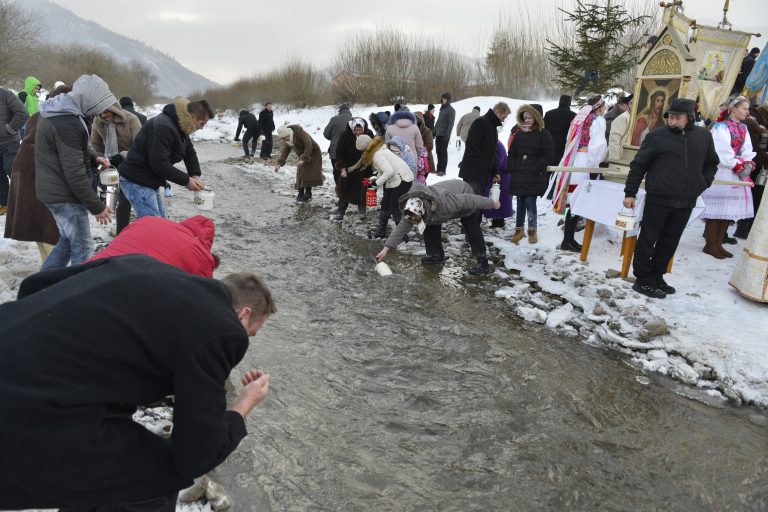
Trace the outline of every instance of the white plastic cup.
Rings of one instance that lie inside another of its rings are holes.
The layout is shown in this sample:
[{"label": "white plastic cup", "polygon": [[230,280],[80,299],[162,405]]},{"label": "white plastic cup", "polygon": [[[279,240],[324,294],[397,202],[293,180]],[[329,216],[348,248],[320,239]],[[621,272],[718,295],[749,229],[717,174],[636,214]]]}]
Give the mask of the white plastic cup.
[{"label": "white plastic cup", "polygon": [[208,211],[213,209],[215,195],[213,191],[209,189],[195,191],[194,196],[193,203],[199,210]]},{"label": "white plastic cup", "polygon": [[377,273],[382,276],[389,276],[393,274],[389,266],[384,262],[380,262],[376,264],[375,268]]}]

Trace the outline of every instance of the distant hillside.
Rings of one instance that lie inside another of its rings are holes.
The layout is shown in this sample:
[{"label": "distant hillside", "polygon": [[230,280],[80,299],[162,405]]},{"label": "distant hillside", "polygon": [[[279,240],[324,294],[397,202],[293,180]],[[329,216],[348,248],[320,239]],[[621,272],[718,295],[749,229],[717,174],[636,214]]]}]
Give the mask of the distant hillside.
[{"label": "distant hillside", "polygon": [[155,86],[155,93],[165,96],[185,95],[193,91],[215,87],[219,85],[203,76],[193,72],[183,66],[172,57],[148,46],[140,41],[123,36],[109,30],[94,22],[85,20],[54,3],[46,0],[18,0],[18,5],[40,14],[41,25],[44,32],[42,39],[53,44],[78,44],[96,47],[119,59],[126,61],[138,61],[150,68],[159,77]]}]

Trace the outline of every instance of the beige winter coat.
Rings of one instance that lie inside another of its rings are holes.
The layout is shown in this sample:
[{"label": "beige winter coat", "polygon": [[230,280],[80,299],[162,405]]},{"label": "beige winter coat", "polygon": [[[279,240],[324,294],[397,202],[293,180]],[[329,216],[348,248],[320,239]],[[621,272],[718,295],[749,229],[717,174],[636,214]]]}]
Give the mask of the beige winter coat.
[{"label": "beige winter coat", "polygon": [[610,130],[608,145],[608,159],[619,160],[621,155],[623,142],[628,132],[630,116],[630,112],[626,111],[613,120]]},{"label": "beige winter coat", "polygon": [[[141,129],[141,124],[137,116],[127,111],[123,110],[114,109],[110,108],[114,115],[113,120],[115,127],[117,138],[118,150],[121,152],[129,150],[135,138]],[[115,155],[104,155],[105,145],[108,123],[97,116],[93,120],[90,142],[93,148],[99,155],[110,157]]]}]

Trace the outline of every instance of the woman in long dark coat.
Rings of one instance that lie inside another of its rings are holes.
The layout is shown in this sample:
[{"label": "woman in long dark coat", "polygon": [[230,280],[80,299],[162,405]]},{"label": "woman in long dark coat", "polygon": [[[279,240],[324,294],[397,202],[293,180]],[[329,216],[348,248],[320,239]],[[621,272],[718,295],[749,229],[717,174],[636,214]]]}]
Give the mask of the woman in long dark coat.
[{"label": "woman in long dark coat", "polygon": [[364,134],[373,137],[373,132],[368,128],[368,124],[362,117],[354,117],[347,125],[338,142],[336,149],[336,170],[339,174],[340,178],[335,190],[339,201],[335,219],[342,220],[349,204],[356,204],[360,215],[365,215],[366,209],[365,193],[367,189],[362,186],[362,179],[372,176],[372,169],[368,167],[352,172],[346,170],[359,161],[363,153],[355,147],[357,137]]},{"label": "woman in long dark coat", "polygon": [[274,170],[278,172],[281,167],[285,165],[289,154],[293,150],[299,158],[297,165],[295,187],[298,191],[296,203],[309,203],[312,198],[312,187],[321,186],[325,180],[322,169],[322,152],[319,146],[300,125],[287,125],[278,128],[277,133],[284,145]]},{"label": "woman in long dark coat", "polygon": [[536,198],[545,194],[548,184],[548,174],[546,169],[552,159],[554,150],[551,136],[548,131],[544,130],[544,121],[540,110],[531,105],[522,105],[517,111],[517,121],[520,128],[509,147],[507,165],[511,175],[509,190],[511,194],[517,196],[517,208],[516,229],[511,241],[517,244],[525,235],[524,229],[526,213],[528,217],[528,233],[529,243],[537,243],[537,217]]},{"label": "woman in long dark coat", "polygon": [[[59,230],[49,209],[37,199],[35,188],[36,177],[34,151],[35,147],[36,126],[39,120],[39,113],[35,113],[26,124],[25,136],[13,164],[4,236],[5,238],[29,242],[36,242],[43,262],[58,241],[59,237]],[[72,91],[68,86],[60,86],[49,97]]]}]

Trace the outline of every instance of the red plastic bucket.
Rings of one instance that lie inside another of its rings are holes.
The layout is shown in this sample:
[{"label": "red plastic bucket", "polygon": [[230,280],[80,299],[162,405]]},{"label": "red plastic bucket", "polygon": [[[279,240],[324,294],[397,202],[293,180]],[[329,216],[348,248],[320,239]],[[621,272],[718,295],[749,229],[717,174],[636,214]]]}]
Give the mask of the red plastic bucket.
[{"label": "red plastic bucket", "polygon": [[376,207],[377,205],[377,190],[374,188],[369,188],[366,193],[366,206],[369,207]]}]

